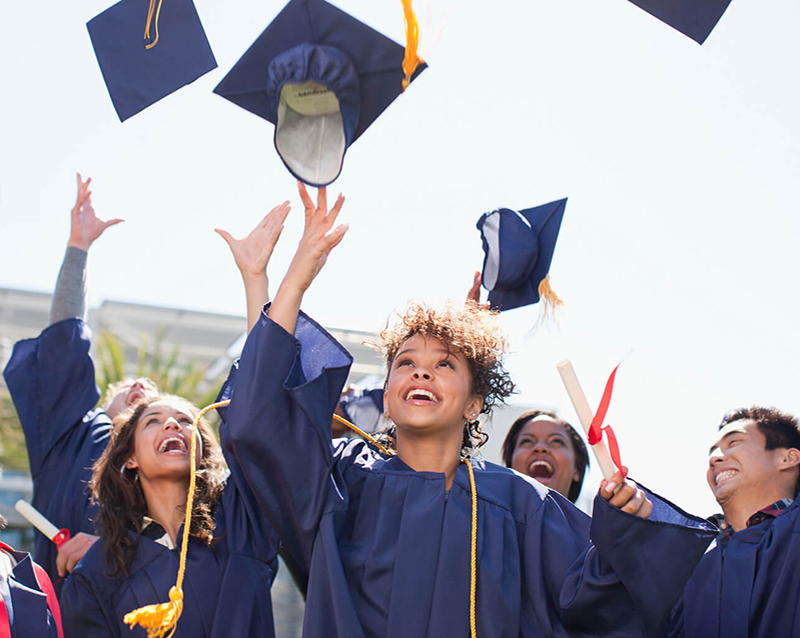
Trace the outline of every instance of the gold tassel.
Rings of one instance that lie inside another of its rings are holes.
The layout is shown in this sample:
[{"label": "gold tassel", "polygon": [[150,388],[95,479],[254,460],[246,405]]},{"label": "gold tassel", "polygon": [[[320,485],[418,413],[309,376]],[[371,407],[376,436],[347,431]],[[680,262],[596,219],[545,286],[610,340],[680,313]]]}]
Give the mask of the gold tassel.
[{"label": "gold tassel", "polygon": [[419,27],[418,22],[412,7],[412,0],[402,0],[406,33],[406,43],[405,54],[402,66],[405,76],[402,82],[402,87],[404,91],[410,83],[413,75],[417,68],[423,61],[418,55]]},{"label": "gold tassel", "polygon": [[156,0],[150,0],[150,1],[144,38],[146,40],[150,38],[150,25],[155,12],[155,20],[154,24],[155,32],[155,39],[149,44],[145,46],[146,49],[150,49],[156,45],[159,39],[158,30],[158,24],[162,0],[158,0],[158,5],[156,9]]},{"label": "gold tassel", "polygon": [[227,400],[207,406],[201,410],[192,425],[192,439],[190,451],[190,481],[187,498],[186,510],[179,563],[179,568],[176,585],[171,588],[169,594],[170,602],[150,605],[137,609],[125,615],[123,619],[132,629],[137,623],[146,630],[148,638],[171,638],[174,634],[183,609],[183,596],[182,583],[184,579],[196,477],[195,461],[197,446],[198,426],[202,417],[210,410],[228,405],[231,401]]},{"label": "gold tassel", "polygon": [[563,307],[564,303],[553,290],[550,285],[549,274],[540,282],[538,289],[541,304],[540,317],[536,324],[544,324],[557,323],[557,312],[558,308]]}]

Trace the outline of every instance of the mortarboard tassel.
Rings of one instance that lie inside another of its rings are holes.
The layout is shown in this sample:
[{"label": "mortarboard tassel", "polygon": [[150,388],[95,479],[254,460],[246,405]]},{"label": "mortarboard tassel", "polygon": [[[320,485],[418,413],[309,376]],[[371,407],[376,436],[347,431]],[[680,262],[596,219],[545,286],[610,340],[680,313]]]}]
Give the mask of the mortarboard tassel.
[{"label": "mortarboard tassel", "polygon": [[542,304],[540,318],[537,323],[546,324],[558,321],[556,316],[558,308],[563,307],[564,303],[560,298],[553,290],[550,285],[548,273],[540,283],[538,289],[539,297]]},{"label": "mortarboard tassel", "polygon": [[155,12],[154,28],[155,30],[155,39],[150,43],[144,46],[146,49],[150,49],[156,45],[159,39],[158,28],[158,24],[162,0],[158,0],[158,4],[156,9],[156,0],[150,0],[147,18],[146,29],[145,28],[144,39],[146,40],[150,38],[150,25]]},{"label": "mortarboard tassel", "polygon": [[186,511],[179,563],[179,568],[176,585],[171,588],[169,594],[170,602],[150,605],[137,609],[125,615],[123,621],[133,629],[136,624],[140,625],[146,630],[148,638],[169,638],[173,636],[183,610],[183,596],[182,583],[184,578],[196,478],[195,458],[196,453],[198,425],[201,418],[209,411],[229,404],[231,400],[227,400],[209,405],[202,409],[194,420],[192,427],[192,439],[190,453],[190,481],[187,498]]},{"label": "mortarboard tassel", "polygon": [[405,54],[402,66],[405,76],[402,83],[403,90],[405,90],[410,83],[413,75],[417,68],[423,61],[418,54],[419,26],[412,7],[412,0],[402,0],[406,33],[406,43]]},{"label": "mortarboard tassel", "polygon": [[[476,592],[477,570],[477,490],[475,482],[473,469],[470,462],[470,458],[466,457],[461,460],[467,465],[471,490],[471,548],[470,571],[470,638],[477,638],[476,621]],[[334,419],[352,430],[370,442],[386,455],[395,455],[394,451],[388,450],[369,434],[365,432],[346,419],[336,414],[332,414]]]}]

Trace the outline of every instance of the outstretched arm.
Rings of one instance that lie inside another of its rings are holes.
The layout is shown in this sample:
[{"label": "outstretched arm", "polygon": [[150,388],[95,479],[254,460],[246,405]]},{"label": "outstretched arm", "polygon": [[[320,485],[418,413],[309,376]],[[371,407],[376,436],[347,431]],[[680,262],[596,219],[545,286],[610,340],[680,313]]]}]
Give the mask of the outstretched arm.
[{"label": "outstretched arm", "polygon": [[84,318],[86,310],[86,291],[85,287],[87,254],[90,246],[108,227],[120,223],[122,219],[101,220],[96,216],[91,202],[90,177],[84,182],[78,172],[77,176],[78,188],[76,202],[71,212],[71,221],[70,236],[65,256],[58,277],[51,304],[50,321],[51,325],[67,318],[78,317]]},{"label": "outstretched arm", "polygon": [[228,244],[243,280],[246,296],[248,333],[258,319],[263,305],[269,302],[268,279],[266,269],[275,246],[283,229],[283,224],[291,208],[287,200],[271,210],[247,236],[241,239],[236,239],[227,231],[220,229],[214,229]]},{"label": "outstretched arm", "polygon": [[347,225],[340,225],[331,231],[344,202],[344,197],[340,194],[334,206],[328,212],[326,188],[318,189],[317,205],[314,204],[304,184],[298,182],[299,191],[305,208],[305,229],[296,253],[280,286],[275,299],[268,312],[270,318],[290,334],[294,332],[303,295],[324,265],[330,252],[343,238],[347,230]]}]

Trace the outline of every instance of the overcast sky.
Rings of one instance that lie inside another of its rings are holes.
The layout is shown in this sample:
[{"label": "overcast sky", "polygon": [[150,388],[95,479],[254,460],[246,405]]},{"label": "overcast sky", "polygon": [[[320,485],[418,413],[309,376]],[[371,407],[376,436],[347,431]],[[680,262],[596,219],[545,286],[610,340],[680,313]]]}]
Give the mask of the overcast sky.
[{"label": "overcast sky", "polygon": [[[569,196],[551,273],[552,286],[567,304],[557,329],[532,333],[537,308],[515,310],[502,317],[513,345],[509,365],[521,391],[514,401],[551,405],[576,422],[554,364],[570,357],[594,406],[613,367],[624,357],[609,415],[633,477],[695,513],[706,515],[717,509],[704,478],[708,449],[721,415],[730,408],[758,401],[800,414],[796,279],[800,262],[797,202],[800,133],[798,79],[800,5],[792,0],[735,0],[702,48],[625,0],[431,0],[415,3],[422,28],[422,54],[431,65],[348,152],[342,176],[330,189],[348,196],[341,218],[351,229],[306,297],[304,309],[325,325],[374,331],[411,297],[436,303],[463,297],[483,257],[476,222],[482,213],[501,206],[521,209]],[[294,206],[270,268],[274,291],[299,239],[303,214],[293,181],[273,150],[271,125],[212,93],[212,89],[284,4],[278,1],[195,1],[220,67],[120,125],[112,108],[84,24],[108,5],[96,0],[72,3],[50,1],[0,4],[0,87],[0,286],[50,291],[64,251],[77,171],[93,177],[94,205],[100,216],[126,218],[94,245],[89,263],[92,305],[111,299],[244,314],[243,292],[232,259],[215,225],[242,236],[275,204],[288,198]],[[402,43],[404,36],[400,0],[339,0],[335,4]]]}]

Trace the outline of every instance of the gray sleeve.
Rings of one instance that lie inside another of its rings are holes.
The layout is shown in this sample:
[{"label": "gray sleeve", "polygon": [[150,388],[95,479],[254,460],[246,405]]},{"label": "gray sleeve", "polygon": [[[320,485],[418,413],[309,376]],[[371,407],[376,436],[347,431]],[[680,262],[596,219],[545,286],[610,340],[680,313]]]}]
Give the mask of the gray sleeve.
[{"label": "gray sleeve", "polygon": [[86,272],[87,252],[78,248],[68,246],[57,280],[55,290],[52,298],[50,314],[50,325],[69,318],[79,317],[85,319],[86,307]]}]

